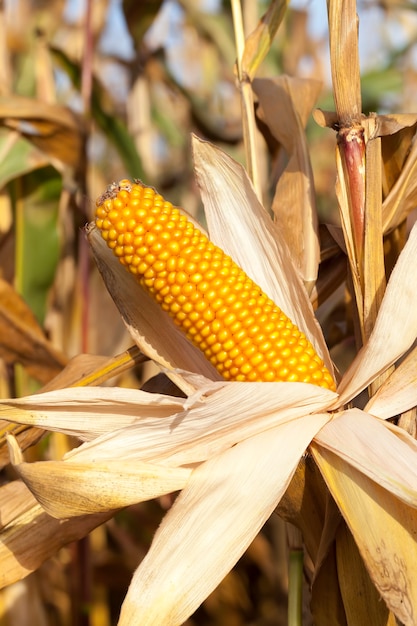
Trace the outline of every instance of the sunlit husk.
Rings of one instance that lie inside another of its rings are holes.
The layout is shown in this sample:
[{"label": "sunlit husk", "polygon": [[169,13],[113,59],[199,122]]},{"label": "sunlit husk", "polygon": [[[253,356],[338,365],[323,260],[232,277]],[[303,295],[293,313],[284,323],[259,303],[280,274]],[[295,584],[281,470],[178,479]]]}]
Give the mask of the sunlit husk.
[{"label": "sunlit husk", "polygon": [[24,463],[15,439],[10,436],[9,441],[12,463],[17,472],[48,514],[61,519],[87,514],[107,512],[164,495],[182,489],[188,480],[191,470],[183,468],[169,468],[155,464],[118,460],[103,462],[84,463],[51,461]]},{"label": "sunlit husk", "polygon": [[417,283],[417,267],[415,260],[417,253],[417,226],[414,226],[406,244],[391,275],[374,329],[368,342],[355,359],[351,366],[344,376],[338,389],[340,396],[337,405],[341,407],[358,394],[408,350],[417,336],[417,291],[415,287]]},{"label": "sunlit husk", "polygon": [[183,413],[176,413],[172,417],[143,419],[136,424],[104,435],[68,453],[65,458],[78,462],[87,462],[121,458],[153,462],[173,466],[185,465],[202,462],[243,440],[272,428],[278,424],[295,420],[295,430],[302,431],[312,412],[321,411],[336,396],[331,392],[315,386],[298,383],[221,383],[216,391],[203,399],[196,398]]},{"label": "sunlit husk", "polygon": [[0,400],[0,416],[12,422],[34,426],[50,431],[57,431],[79,437],[84,440],[92,439],[104,433],[113,431],[135,423],[140,418],[146,422],[147,418],[162,418],[174,415],[184,409],[185,399],[148,393],[142,391],[117,387],[111,388],[104,387],[94,388],[86,387],[57,390],[16,399]]},{"label": "sunlit husk", "polygon": [[398,499],[359,470],[355,468],[338,455],[319,445],[313,443],[312,451],[330,490],[351,531],[373,581],[387,605],[402,623],[408,626],[415,624],[415,616],[417,608],[417,589],[414,583],[417,575],[417,544],[415,540],[417,532],[417,511]]},{"label": "sunlit husk", "polygon": [[384,384],[379,389],[366,405],[365,410],[375,416],[386,419],[407,411],[417,405],[417,347],[409,355],[394,371]]},{"label": "sunlit husk", "polygon": [[368,477],[409,505],[417,508],[417,442],[401,429],[378,420],[358,409],[351,409],[339,414],[320,431],[315,438],[315,445],[330,451]]},{"label": "sunlit husk", "polygon": [[0,588],[19,580],[38,568],[46,559],[56,554],[60,547],[85,536],[93,529],[103,523],[112,516],[113,512],[77,517],[70,520],[57,520],[47,514],[29,491],[24,484],[19,481],[15,481],[0,487],[0,500],[2,504],[2,523],[0,547]]},{"label": "sunlit husk", "polygon": [[122,608],[119,626],[144,626],[155,625],[174,626],[182,624],[217,585],[240,557],[272,512],[287,486],[304,449],[317,430],[327,421],[327,416],[315,415],[306,420],[301,431],[293,421],[261,434],[240,443],[196,469],[189,482],[165,517],[144,560],[135,574]]}]

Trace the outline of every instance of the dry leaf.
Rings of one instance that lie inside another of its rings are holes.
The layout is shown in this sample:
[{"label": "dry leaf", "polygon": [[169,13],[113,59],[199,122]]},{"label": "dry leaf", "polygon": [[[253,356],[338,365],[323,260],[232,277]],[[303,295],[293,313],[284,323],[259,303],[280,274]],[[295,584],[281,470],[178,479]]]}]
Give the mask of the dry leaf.
[{"label": "dry leaf", "polygon": [[288,0],[272,0],[266,13],[262,17],[255,30],[246,38],[244,52],[241,60],[242,74],[253,80],[258,68],[266,56],[270,49],[279,26],[281,23],[287,8]]},{"label": "dry leaf", "polygon": [[288,162],[277,184],[272,206],[276,221],[299,269],[307,289],[310,293],[317,279],[319,256],[318,228],[313,175],[304,128],[321,88],[321,83],[317,81],[292,78],[287,75],[272,79],[258,79],[254,81],[253,88],[261,105],[258,114],[268,127],[274,136],[283,146],[288,156]]},{"label": "dry leaf", "polygon": [[331,492],[351,531],[373,582],[389,608],[405,626],[414,626],[417,607],[417,589],[414,583],[417,575],[417,545],[415,539],[417,532],[417,510],[408,506],[394,497],[378,484],[347,463],[339,456],[313,443],[312,451]]},{"label": "dry leaf", "polygon": [[31,310],[13,288],[5,281],[0,278],[0,355],[8,364],[20,363],[26,368],[29,374],[41,382],[46,383],[59,373],[67,363],[67,359],[46,339]]},{"label": "dry leaf", "polygon": [[45,153],[62,163],[74,167],[78,167],[80,163],[80,157],[82,150],[82,122],[70,109],[63,106],[52,104],[29,98],[13,95],[13,96],[0,96],[0,124],[6,127],[17,131],[28,139]]},{"label": "dry leaf", "polygon": [[8,437],[11,461],[18,474],[48,514],[60,519],[94,513],[104,513],[164,495],[182,489],[190,476],[191,470],[184,468],[171,468],[148,463],[125,461],[119,459],[103,462],[79,463],[72,460],[66,461],[48,461],[29,463],[24,463],[21,452],[14,437]]},{"label": "dry leaf", "polygon": [[[0,500],[2,504],[2,520],[6,523],[1,529],[0,556],[0,589],[24,577],[36,569],[47,559],[56,554],[61,547],[86,535],[94,528],[103,523],[112,516],[113,512],[77,517],[67,520],[57,520],[48,515],[23,483],[16,481],[0,486]],[[6,512],[3,519],[3,509],[6,502]]]}]

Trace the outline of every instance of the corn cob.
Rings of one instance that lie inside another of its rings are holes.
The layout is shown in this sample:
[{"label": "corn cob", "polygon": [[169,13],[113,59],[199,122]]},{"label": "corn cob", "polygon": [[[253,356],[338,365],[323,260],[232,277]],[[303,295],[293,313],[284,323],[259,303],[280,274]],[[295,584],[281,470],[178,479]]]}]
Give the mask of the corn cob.
[{"label": "corn cob", "polygon": [[138,280],[142,287],[155,298],[225,379],[239,381],[300,381],[334,389],[334,382],[323,362],[305,336],[228,255],[216,246],[176,207],[167,201],[152,188],[144,186],[140,181],[121,180],[118,184],[112,184],[96,202],[96,225],[110,248],[119,259]]}]

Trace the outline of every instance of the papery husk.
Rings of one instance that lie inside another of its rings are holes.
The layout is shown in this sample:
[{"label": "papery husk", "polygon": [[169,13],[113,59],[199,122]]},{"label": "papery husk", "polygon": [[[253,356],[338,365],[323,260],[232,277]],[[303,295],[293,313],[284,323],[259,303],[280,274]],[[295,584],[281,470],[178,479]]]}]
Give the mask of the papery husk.
[{"label": "papery husk", "polygon": [[390,613],[385,603],[381,601],[380,595],[372,582],[350,532],[344,524],[340,524],[337,532],[335,545],[336,549],[337,569],[337,575],[348,624],[353,626],[365,624],[369,626],[396,626],[396,621],[394,615]]},{"label": "papery husk", "polygon": [[350,529],[373,582],[389,608],[405,626],[414,626],[417,606],[417,589],[414,583],[417,573],[417,546],[415,539],[417,532],[417,510],[402,502],[359,470],[347,463],[339,456],[320,445],[313,443],[311,449],[314,457],[338,506]]},{"label": "papery husk", "polygon": [[205,440],[223,436],[232,441],[274,426],[278,420],[289,421],[326,408],[338,396],[333,392],[311,384],[299,383],[229,383],[224,382],[211,382],[188,398],[182,398],[117,387],[75,388],[53,391],[17,399],[0,400],[0,414],[10,421],[38,426],[46,430],[62,432],[92,442],[78,449],[78,454],[96,446],[96,459],[116,458],[122,449],[124,455],[132,454],[132,458],[147,458],[179,452],[179,445],[194,445],[199,440],[202,450],[206,444]]},{"label": "papery husk", "polygon": [[50,431],[57,431],[87,440],[92,439],[100,435],[135,423],[140,418],[144,419],[155,417],[162,418],[181,412],[184,407],[185,399],[156,394],[151,394],[138,390],[116,387],[110,388],[106,387],[96,388],[85,387],[65,389],[14,399],[0,400],[0,416],[15,423],[35,426]]},{"label": "papery husk", "polygon": [[[110,358],[97,355],[81,354],[71,359],[60,373],[42,387],[42,392],[60,389],[72,386],[99,385],[122,373],[147,359],[135,345],[122,354]],[[9,455],[6,440],[6,434],[12,435],[17,438],[20,448],[24,450],[33,445],[43,437],[45,433],[44,429],[34,427],[27,424],[27,412],[20,414],[21,423],[15,423],[5,420],[0,420],[0,469],[9,463]]]},{"label": "papery husk", "polygon": [[316,386],[298,383],[212,383],[216,388],[205,398],[189,398],[190,405],[181,413],[175,413],[170,417],[141,419],[134,425],[108,433],[69,452],[65,458],[78,462],[102,461],[119,458],[154,462],[172,466],[187,465],[201,462],[216,455],[243,440],[275,427],[277,424],[294,421],[294,429],[301,432],[313,413],[324,409],[335,397],[334,393]]},{"label": "papery husk", "polygon": [[395,416],[417,406],[417,348],[414,348],[402,363],[397,367],[386,381],[368,402],[365,408],[367,412],[378,417],[385,419]]},{"label": "papery husk", "polygon": [[311,293],[317,279],[320,254],[318,235],[318,226],[313,175],[304,128],[321,89],[321,82],[310,79],[299,79],[286,76],[282,76],[272,79],[256,79],[252,84],[259,101],[258,115],[267,126],[273,135],[283,146],[288,156],[288,162],[277,183],[272,207],[278,227],[291,251],[308,292]]},{"label": "papery husk", "polygon": [[0,500],[2,504],[2,523],[0,537],[0,589],[21,579],[37,569],[46,559],[54,555],[61,547],[86,535],[93,529],[103,523],[112,516],[115,512],[77,517],[67,520],[57,520],[47,514],[22,482],[14,481],[0,487]]},{"label": "papery husk", "polygon": [[134,276],[128,272],[104,241],[95,225],[91,223],[87,230],[87,235],[94,257],[107,289],[112,297],[132,338],[141,351],[165,369],[172,380],[186,393],[191,393],[195,390],[187,384],[176,370],[180,369],[198,372],[212,380],[221,380],[220,376],[201,351],[190,343],[183,332],[175,325],[172,319],[160,306],[155,300],[142,289]]},{"label": "papery husk", "polygon": [[223,249],[241,267],[306,335],[324,361],[329,371],[333,371],[331,360],[320,327],[315,318],[307,293],[293,262],[291,254],[278,228],[257,198],[252,185],[243,167],[218,148],[193,136],[193,151],[196,175],[205,209],[210,237],[214,243]]},{"label": "papery husk", "polygon": [[24,462],[16,441],[13,437],[9,437],[10,457],[15,470],[48,514],[54,517],[61,519],[88,514],[113,511],[137,503],[155,498],[182,489],[190,476],[191,470],[184,468],[170,468],[154,464],[128,461],[121,459],[105,462],[77,463],[73,461],[48,461],[29,463]]},{"label": "papery husk", "polygon": [[240,443],[198,467],[166,516],[156,534],[150,549],[135,574],[122,608],[119,626],[144,626],[160,624],[170,626],[181,625],[220,582],[240,557],[273,511],[291,479],[303,450],[322,424],[328,419],[327,415],[311,415],[300,432],[293,421],[282,425]]},{"label": "papery husk", "polygon": [[358,409],[350,409],[336,415],[334,419],[324,426],[314,439],[314,446],[326,449],[337,455],[341,462],[349,464],[390,492],[409,506],[417,508],[417,442],[404,431],[396,426],[377,419]]},{"label": "papery husk", "polygon": [[417,224],[411,231],[407,242],[392,272],[379,312],[373,331],[367,344],[361,350],[343,377],[338,389],[340,396],[336,406],[342,406],[356,396],[378,376],[399,359],[411,346],[417,336],[417,291],[415,287],[417,283],[417,266],[415,262],[417,251]]}]

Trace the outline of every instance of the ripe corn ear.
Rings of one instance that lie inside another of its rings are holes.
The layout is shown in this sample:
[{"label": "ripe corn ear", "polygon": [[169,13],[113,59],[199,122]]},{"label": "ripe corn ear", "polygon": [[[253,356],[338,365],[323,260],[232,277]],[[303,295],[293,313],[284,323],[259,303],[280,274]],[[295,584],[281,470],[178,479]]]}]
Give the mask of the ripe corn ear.
[{"label": "ripe corn ear", "polygon": [[121,180],[118,184],[112,184],[97,201],[96,224],[106,242],[120,261],[136,277],[143,288],[155,298],[225,379],[239,381],[268,381],[306,382],[333,389],[335,385],[331,375],[307,338],[280,309],[245,273],[232,259],[216,246],[178,209],[151,188],[138,181]]}]

